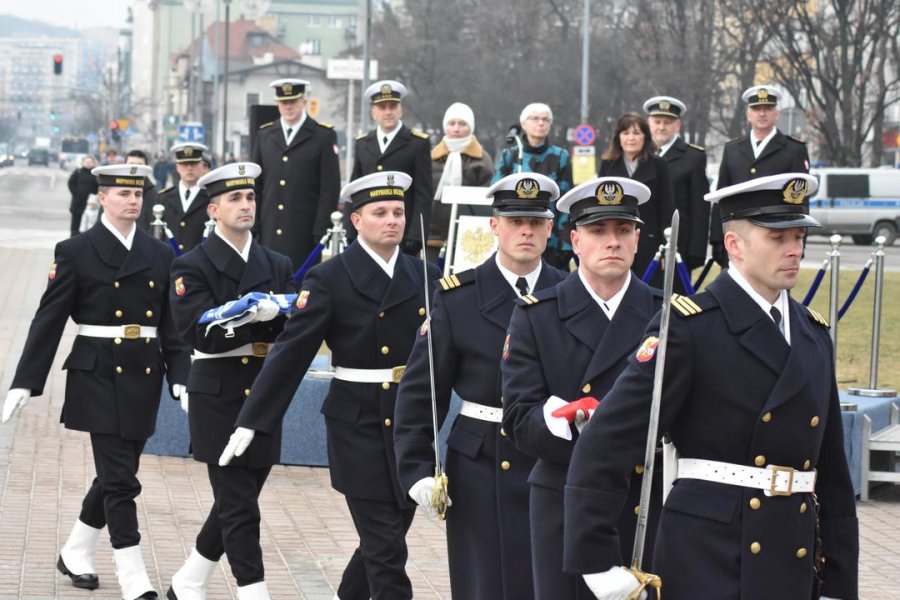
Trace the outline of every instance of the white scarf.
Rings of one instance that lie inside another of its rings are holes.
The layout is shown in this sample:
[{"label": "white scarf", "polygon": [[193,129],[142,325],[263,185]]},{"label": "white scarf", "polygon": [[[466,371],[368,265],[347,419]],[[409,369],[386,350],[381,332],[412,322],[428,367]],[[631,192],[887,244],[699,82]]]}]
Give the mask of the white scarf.
[{"label": "white scarf", "polygon": [[437,201],[441,199],[443,189],[445,185],[462,185],[462,163],[461,152],[471,143],[472,135],[462,138],[449,139],[445,136],[443,140],[449,151],[440,180],[437,186],[434,198]]}]

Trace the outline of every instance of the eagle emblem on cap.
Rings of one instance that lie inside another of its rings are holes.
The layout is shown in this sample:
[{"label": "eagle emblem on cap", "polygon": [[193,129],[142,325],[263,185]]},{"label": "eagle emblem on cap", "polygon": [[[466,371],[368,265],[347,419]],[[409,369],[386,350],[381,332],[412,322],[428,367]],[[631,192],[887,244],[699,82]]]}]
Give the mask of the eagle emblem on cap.
[{"label": "eagle emblem on cap", "polygon": [[767,89],[763,88],[762,88],[758,90],[757,95],[758,100],[763,101],[769,100],[768,99],[768,97],[769,93]]},{"label": "eagle emblem on cap", "polygon": [[396,177],[392,174],[388,174],[386,177],[387,185],[390,186],[394,186],[395,178]]},{"label": "eagle emblem on cap", "polygon": [[392,93],[392,89],[390,85],[388,84],[383,84],[380,89],[380,93],[385,96],[390,96]]},{"label": "eagle emblem on cap", "polygon": [[289,83],[284,83],[282,86],[282,91],[284,95],[289,95],[293,94],[293,84]]},{"label": "eagle emblem on cap", "polygon": [[667,101],[661,101],[659,104],[659,109],[662,110],[666,111],[670,110],[671,106],[671,104]]},{"label": "eagle emblem on cap", "polygon": [[783,199],[785,203],[797,205],[798,204],[802,204],[807,195],[808,189],[808,184],[806,180],[798,178],[790,180],[783,190]]},{"label": "eagle emblem on cap", "polygon": [[244,176],[246,171],[246,169],[245,165],[241,164],[239,165],[238,166],[238,172],[240,176]]},{"label": "eagle emblem on cap", "polygon": [[596,196],[600,205],[621,205],[624,194],[623,189],[620,184],[613,182],[607,182],[599,185],[596,191]]},{"label": "eagle emblem on cap", "polygon": [[132,166],[130,170],[130,174],[132,175],[136,175],[137,173],[137,168],[136,166]]},{"label": "eagle emblem on cap", "polygon": [[183,152],[186,157],[192,157],[194,153],[194,148],[189,146],[184,148]]},{"label": "eagle emblem on cap", "polygon": [[515,189],[516,194],[519,199],[534,199],[538,196],[540,189],[538,182],[531,178],[525,178],[518,182]]}]

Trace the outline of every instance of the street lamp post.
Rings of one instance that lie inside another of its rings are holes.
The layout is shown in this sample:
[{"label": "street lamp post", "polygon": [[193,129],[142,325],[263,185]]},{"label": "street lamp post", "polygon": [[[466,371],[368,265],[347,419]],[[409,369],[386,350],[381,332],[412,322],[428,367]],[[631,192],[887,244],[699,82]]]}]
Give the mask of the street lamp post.
[{"label": "street lamp post", "polygon": [[227,150],[227,138],[228,130],[227,126],[228,118],[228,85],[229,63],[230,29],[230,4],[231,0],[224,0],[225,8],[224,54],[223,94],[222,123],[222,143],[221,160],[223,164],[226,160]]}]

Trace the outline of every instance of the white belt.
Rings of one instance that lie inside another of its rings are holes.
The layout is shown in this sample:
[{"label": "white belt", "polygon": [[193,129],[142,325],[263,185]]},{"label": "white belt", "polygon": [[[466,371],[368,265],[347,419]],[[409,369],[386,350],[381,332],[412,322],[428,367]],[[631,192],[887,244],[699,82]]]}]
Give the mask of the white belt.
[{"label": "white belt", "polygon": [[114,338],[133,339],[157,337],[157,327],[134,324],[115,326],[107,326],[79,324],[77,334],[83,336],[101,338]]},{"label": "white belt", "polygon": [[496,407],[492,407],[469,401],[463,400],[460,412],[461,415],[475,419],[497,423],[502,423],[502,408]]},{"label": "white belt", "polygon": [[405,365],[384,369],[360,369],[340,367],[335,367],[334,378],[344,381],[362,383],[382,383],[386,382],[395,383],[399,383],[405,371]]},{"label": "white belt", "polygon": [[209,359],[250,356],[257,357],[266,357],[272,344],[260,342],[254,343],[246,344],[237,348],[225,352],[219,353],[209,354],[201,352],[195,349],[192,355],[192,360]]},{"label": "white belt", "polygon": [[797,471],[790,467],[771,465],[760,468],[733,464],[724,462],[695,459],[679,459],[677,477],[695,479],[763,490],[767,496],[789,496],[794,493],[810,493],[814,491],[817,471]]}]

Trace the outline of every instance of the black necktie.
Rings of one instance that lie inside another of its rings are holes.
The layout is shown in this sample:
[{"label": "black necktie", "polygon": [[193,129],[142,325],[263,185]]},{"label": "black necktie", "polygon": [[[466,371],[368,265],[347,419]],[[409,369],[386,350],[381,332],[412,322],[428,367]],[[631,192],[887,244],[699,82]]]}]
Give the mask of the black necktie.
[{"label": "black necktie", "polygon": [[292,128],[288,128],[286,132],[286,140],[290,140],[292,132]]},{"label": "black necktie", "polygon": [[520,296],[524,296],[528,294],[528,285],[526,280],[524,277],[520,277],[516,280],[515,287],[519,290]]},{"label": "black necktie", "polygon": [[187,202],[190,200],[191,190],[189,189],[187,189],[185,193],[185,202]]},{"label": "black necktie", "polygon": [[386,148],[388,144],[388,138],[389,137],[385,136],[383,138],[383,144]]},{"label": "black necktie", "polygon": [[770,313],[775,323],[783,334],[781,323],[782,323],[782,315],[778,308],[773,305],[770,309]]}]

